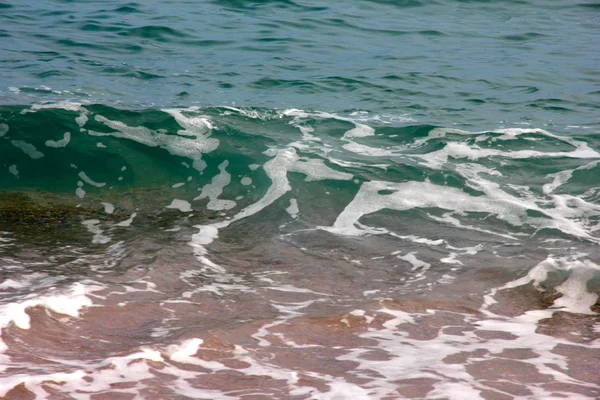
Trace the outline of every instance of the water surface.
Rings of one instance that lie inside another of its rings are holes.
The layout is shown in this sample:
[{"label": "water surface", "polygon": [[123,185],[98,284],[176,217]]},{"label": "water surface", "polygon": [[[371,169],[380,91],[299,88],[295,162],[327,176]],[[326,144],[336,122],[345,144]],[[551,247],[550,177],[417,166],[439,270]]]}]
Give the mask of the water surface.
[{"label": "water surface", "polygon": [[599,39],[600,9],[593,2],[491,1],[342,1],[334,3],[235,0],[206,2],[3,2],[0,8],[0,396],[9,399],[497,399],[600,398],[600,251]]}]

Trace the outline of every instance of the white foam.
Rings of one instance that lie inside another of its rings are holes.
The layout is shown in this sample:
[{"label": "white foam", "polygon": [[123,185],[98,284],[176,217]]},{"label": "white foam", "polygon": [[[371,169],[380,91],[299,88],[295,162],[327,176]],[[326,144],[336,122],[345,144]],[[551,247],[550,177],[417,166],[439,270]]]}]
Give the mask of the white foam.
[{"label": "white foam", "polygon": [[[504,209],[500,205],[496,205],[488,198],[484,196],[473,198],[460,190],[455,188],[435,185],[427,182],[416,182],[396,183],[379,181],[363,182],[359,191],[351,202],[337,218],[333,226],[325,229],[337,233],[348,235],[361,235],[368,232],[373,233],[379,231],[371,229],[359,229],[355,226],[363,215],[372,213],[386,208],[401,211],[418,207],[427,208],[435,207],[453,210],[486,211],[500,215],[508,220],[518,223],[511,211],[523,211],[515,207]],[[380,195],[379,191],[389,191],[392,193]]]},{"label": "white foam", "polygon": [[553,182],[543,185],[543,191],[546,195],[552,193],[555,189],[564,184],[570,179],[575,171],[582,170],[586,170],[591,169],[597,167],[600,163],[600,161],[595,161],[586,164],[577,168],[569,170],[564,170],[557,173],[548,175],[549,178],[553,178]]},{"label": "white foam", "polygon": [[189,243],[193,250],[196,257],[201,263],[217,273],[225,273],[226,271],[224,268],[216,264],[206,257],[207,253],[205,246],[213,242],[218,236],[219,229],[227,226],[228,225],[227,221],[211,225],[196,225],[195,227],[199,229],[198,233],[193,234]]},{"label": "white foam", "polygon": [[124,227],[129,227],[137,215],[135,212],[131,214],[130,218],[127,219],[116,224],[115,225],[115,226]]},{"label": "white foam", "polygon": [[199,107],[189,107],[191,108],[179,109],[162,109],[162,111],[172,115],[180,126],[185,129],[176,132],[180,135],[197,137],[198,138],[204,138],[210,135],[210,131],[214,128],[209,118],[205,116],[197,117],[192,117],[184,115],[184,112],[190,113],[199,112]]},{"label": "white foam", "polygon": [[193,211],[193,210],[190,203],[184,200],[176,199],[174,199],[171,203],[170,205],[166,206],[166,208],[175,209],[177,209],[182,212],[189,212]]},{"label": "white foam", "polygon": [[435,128],[431,130],[426,138],[418,139],[418,143],[423,143],[435,138],[442,138],[449,134],[471,136],[475,136],[485,134],[500,134],[501,136],[494,138],[502,140],[510,140],[515,139],[519,136],[529,134],[537,134],[559,140],[568,143],[580,143],[573,139],[553,134],[543,129],[535,128],[507,128],[484,131],[478,131],[474,132],[452,128],[445,128]]},{"label": "white foam", "polygon": [[180,182],[178,183],[174,184],[170,187],[174,188],[178,188],[181,187],[185,185],[185,182]]},{"label": "white foam", "polygon": [[336,180],[351,180],[354,176],[351,174],[337,171],[327,166],[322,159],[316,159],[300,158],[289,169],[290,172],[297,172],[306,175],[305,181],[317,181],[329,179]]},{"label": "white foam", "polygon": [[399,310],[394,310],[385,307],[377,311],[386,314],[393,316],[393,318],[385,322],[384,322],[383,326],[388,329],[395,329],[398,325],[406,323],[415,323],[414,316],[409,313]]},{"label": "white foam", "polygon": [[[338,165],[345,168],[354,168],[369,167],[378,168],[387,171],[391,164],[380,164],[374,163],[368,162],[370,163],[353,162],[340,160],[330,157],[327,160],[333,164]],[[359,181],[355,178],[354,182],[359,184]]]},{"label": "white foam", "polygon": [[[359,138],[367,138],[376,134],[374,129],[364,124],[365,121],[376,121],[386,123],[388,122],[361,112],[353,113],[348,117],[341,116],[324,112],[310,112],[294,109],[290,109],[284,111],[281,115],[294,118],[289,123],[299,129],[302,135],[300,140],[291,143],[288,145],[307,153],[314,153],[334,164],[344,167],[361,167],[366,166],[387,169],[388,164],[368,164],[352,161],[338,160],[328,155],[339,150],[339,143],[327,143],[327,137],[322,138],[313,134],[314,128],[308,125],[307,119],[335,119],[341,121],[352,123],[355,127],[347,131],[339,140],[346,142],[342,146],[345,150],[367,156],[388,156],[395,155],[399,150],[404,148],[399,147],[395,150],[370,147],[364,144],[357,143],[352,139]],[[336,175],[335,179],[341,179],[345,180],[347,176]]]},{"label": "white foam", "polygon": [[5,136],[8,132],[9,131],[9,127],[8,125],[4,123],[0,123],[0,137],[1,137]]},{"label": "white foam", "polygon": [[83,188],[79,186],[75,191],[76,196],[81,199],[83,199],[86,193],[84,189],[81,189]]},{"label": "white foam", "polygon": [[[466,212],[486,212],[517,227],[527,224],[537,228],[555,228],[567,234],[597,242],[599,239],[592,235],[590,227],[585,225],[585,220],[581,220],[581,216],[600,215],[600,206],[596,206],[577,198],[556,196],[555,201],[558,205],[553,209],[541,208],[533,200],[514,197],[499,189],[497,184],[480,179],[472,178],[471,184],[487,194],[479,196],[471,196],[457,188],[437,185],[427,182],[410,182],[398,183],[379,181],[364,182],[352,201],[337,218],[332,227],[318,227],[334,233],[349,235],[378,234],[389,233],[388,229],[359,226],[359,219],[364,215],[373,213],[383,209],[402,211],[418,208],[439,208],[449,210],[453,213]],[[531,217],[527,216],[527,210],[534,210],[543,215],[543,218]],[[442,219],[430,215],[430,218],[448,222],[452,217],[447,215]],[[560,204],[560,200],[568,201],[569,208],[566,204]],[[463,227],[456,218],[455,225]],[[388,194],[379,194],[383,191],[391,192]]]},{"label": "white foam", "polygon": [[70,141],[71,137],[71,135],[69,132],[65,132],[63,139],[57,141],[49,140],[46,141],[45,144],[47,147],[58,148],[66,147]]},{"label": "white foam", "polygon": [[[438,128],[431,130],[426,138],[417,139],[410,145],[386,147],[388,148],[374,147],[353,141],[354,138],[366,138],[375,133],[370,127],[358,123],[356,119],[339,117],[332,114],[322,113],[309,113],[298,110],[287,110],[284,115],[294,116],[293,125],[302,129],[305,143],[297,143],[296,147],[306,151],[311,150],[310,142],[304,133],[313,129],[302,125],[303,120],[307,118],[333,118],[354,123],[356,128],[349,130],[341,139],[346,142],[342,147],[347,151],[370,157],[383,157],[402,156],[421,159],[427,167],[438,169],[448,162],[448,158],[476,160],[492,157],[515,159],[568,157],[573,158],[600,158],[600,153],[590,148],[587,143],[570,138],[556,135],[542,129],[534,129],[512,128],[488,131],[472,132],[448,128]],[[422,147],[428,140],[444,137],[448,134],[475,136],[475,143],[487,140],[513,140],[522,135],[537,134],[569,144],[574,148],[572,151],[548,152],[529,150],[510,151],[498,149],[484,149],[472,144],[452,142],[447,143],[445,147],[437,151],[424,154],[416,154],[407,152],[408,149]],[[321,151],[328,152],[329,150],[319,147]]]},{"label": "white foam", "polygon": [[225,170],[229,164],[229,161],[225,160],[218,166],[220,173],[213,177],[211,183],[204,186],[200,195],[193,199],[198,200],[206,198],[210,198],[206,207],[211,210],[228,210],[236,206],[236,202],[232,200],[223,200],[218,198],[222,193],[224,188],[231,182],[231,175]]},{"label": "white foam", "polygon": [[480,400],[485,398],[481,396],[481,391],[474,388],[472,382],[443,382],[435,385],[435,389],[427,394],[429,398],[444,398],[460,400]]},{"label": "white foam", "polygon": [[366,156],[377,157],[387,157],[395,155],[395,152],[387,149],[378,148],[372,147],[354,142],[344,144],[342,147],[346,150],[358,154]]},{"label": "white foam", "polygon": [[203,343],[203,340],[198,338],[192,338],[185,341],[178,345],[173,345],[169,347],[167,351],[170,360],[182,363],[197,365],[210,370],[215,371],[226,369],[223,364],[215,361],[206,361],[198,357],[191,357],[196,354]]},{"label": "white foam", "polygon": [[[36,395],[36,399],[53,399],[52,395],[43,389],[43,385],[53,384],[54,390],[59,390],[69,394],[73,398],[90,400],[94,393],[100,393],[108,391],[127,394],[133,394],[139,398],[138,390],[145,386],[141,381],[155,377],[146,361],[161,362],[165,361],[158,350],[143,348],[137,352],[123,356],[110,357],[97,362],[82,364],[80,368],[70,373],[57,373],[28,376],[16,374],[7,379],[0,379],[0,395],[5,394],[12,388],[22,383],[25,387]],[[120,383],[129,383],[129,389],[119,389],[114,386]],[[173,374],[176,369],[167,365],[166,372]],[[192,375],[182,370],[179,375],[190,378]]]},{"label": "white foam", "polygon": [[107,184],[103,182],[97,182],[91,179],[84,171],[80,171],[78,175],[82,180],[91,185],[99,188],[102,187],[103,187]]},{"label": "white foam", "polygon": [[17,147],[21,150],[27,155],[33,159],[39,159],[45,156],[44,155],[44,154],[37,150],[35,146],[29,143],[25,142],[21,140],[12,140],[11,142],[13,146]]},{"label": "white foam", "polygon": [[8,169],[11,174],[15,176],[18,176],[19,172],[16,165],[12,164],[14,165],[9,166],[9,168]]},{"label": "white foam", "polygon": [[38,306],[42,306],[56,313],[67,315],[73,317],[78,317],[81,309],[89,306],[93,303],[86,295],[86,287],[80,283],[76,283],[63,292],[57,292],[41,296],[31,295],[25,300],[18,302],[13,302],[0,306],[0,327],[5,328],[11,322],[21,329],[30,329],[30,317],[25,311],[29,308]]},{"label": "white foam", "polygon": [[[333,114],[323,112],[319,112],[309,113],[302,110],[294,109],[283,110],[283,115],[294,117],[290,123],[290,124],[299,129],[302,135],[302,140],[310,142],[321,142],[322,139],[311,134],[315,130],[311,127],[303,124],[304,120],[310,117],[317,118],[324,118],[333,117]],[[300,148],[304,147],[301,142],[295,142],[290,145],[294,147]]]},{"label": "white foam", "polygon": [[[165,347],[142,348],[132,353],[79,364],[75,361],[69,360],[70,373],[29,376],[18,374],[0,378],[0,397],[21,382],[39,398],[53,398],[54,393],[60,392],[88,400],[109,391],[115,396],[139,397],[153,387],[154,379],[160,376],[162,388],[187,398],[208,398],[232,400],[247,395],[270,397],[283,393],[294,397],[335,400],[350,398],[365,400],[404,397],[399,389],[406,385],[432,385],[432,390],[419,396],[426,398],[446,398],[453,400],[503,397],[506,393],[495,384],[499,382],[532,392],[517,398],[553,398],[557,396],[576,399],[588,399],[585,395],[547,386],[548,381],[574,386],[574,391],[598,389],[596,384],[578,379],[569,369],[569,359],[558,351],[557,346],[573,348],[574,342],[538,333],[539,322],[555,312],[551,310],[537,310],[515,317],[488,314],[428,310],[422,313],[397,310],[383,306],[377,310],[354,309],[341,318],[354,328],[351,317],[363,318],[368,326],[352,332],[339,332],[343,338],[338,345],[326,348],[315,338],[308,338],[299,344],[286,337],[286,331],[295,337],[294,323],[307,324],[305,309],[316,300],[292,303],[272,302],[281,316],[259,327],[256,333],[249,335],[260,342],[262,349],[234,345],[234,349],[203,347],[205,342],[197,336]],[[276,354],[304,358],[303,349],[312,347],[320,355],[319,347],[323,347],[323,360],[336,353],[334,362],[344,365],[343,371],[332,376],[322,372],[320,366],[283,363]],[[210,377],[239,379],[260,377],[271,378],[269,384],[257,391],[232,390]],[[517,370],[491,370],[488,361],[520,365],[527,371],[535,370],[522,378]],[[534,355],[512,360],[512,356],[503,354],[505,350],[523,351],[525,349]],[[600,343],[577,344],[577,348],[600,348]],[[465,327],[460,333],[447,333],[446,328]],[[506,337],[486,338],[491,332],[504,333]],[[220,390],[205,389],[210,384],[204,382],[217,383]],[[282,332],[270,329],[290,323]],[[453,355],[464,361],[450,361]],[[50,394],[44,390],[44,386],[53,390]],[[267,349],[271,345],[276,345],[272,352]],[[479,363],[484,363],[479,376]],[[278,380],[276,389],[270,386]],[[213,360],[216,352],[220,360]],[[464,293],[472,299],[473,293]]]},{"label": "white foam", "polygon": [[219,229],[225,228],[234,222],[255,214],[267,207],[286,193],[291,190],[287,176],[288,169],[297,161],[298,157],[294,149],[284,149],[275,151],[275,156],[264,164],[263,168],[272,183],[265,194],[261,199],[245,208],[228,220],[209,225],[195,225],[200,231],[193,235],[189,244],[193,247],[195,255],[201,263],[221,273],[225,272],[224,268],[217,265],[211,261],[206,257],[207,252],[205,246],[211,243],[217,238]]},{"label": "white foam", "polygon": [[463,263],[459,260],[456,258],[460,255],[458,253],[454,253],[452,252],[446,257],[442,257],[439,261],[443,263],[450,264],[463,265]]},{"label": "white foam", "polygon": [[426,142],[434,138],[440,138],[445,137],[448,133],[452,134],[467,135],[479,135],[489,133],[501,134],[502,136],[494,138],[502,140],[510,140],[514,139],[518,136],[526,134],[539,134],[568,144],[575,148],[571,151],[555,152],[547,152],[531,150],[525,150],[509,151],[494,149],[483,149],[475,145],[471,145],[464,143],[451,142],[446,144],[444,148],[437,151],[422,155],[417,156],[425,161],[425,165],[437,169],[441,168],[448,161],[448,157],[452,157],[456,159],[466,158],[470,160],[477,160],[483,158],[495,157],[515,159],[544,158],[557,158],[564,157],[585,159],[588,158],[600,158],[600,153],[590,148],[587,143],[567,137],[556,135],[542,129],[529,129],[517,128],[501,129],[489,131],[472,132],[455,129],[443,128],[437,128],[430,131],[427,137],[415,140],[415,145],[422,145]]},{"label": "white foam", "polygon": [[292,218],[297,218],[298,212],[299,214],[299,209],[297,204],[297,200],[295,198],[291,198],[293,199],[290,199],[290,206],[285,209]]},{"label": "white foam", "polygon": [[75,120],[79,127],[81,128],[87,123],[88,119],[87,114],[87,110],[83,108],[82,107],[82,111],[79,116],[75,118]]},{"label": "white foam", "polygon": [[420,270],[418,276],[422,276],[432,265],[419,259],[415,256],[415,252],[412,252],[405,255],[396,255],[397,258],[406,261],[412,265],[412,270]]},{"label": "white foam", "polygon": [[[315,393],[317,390],[311,388],[306,392],[299,390],[293,391],[294,394],[309,393],[311,394],[310,399],[319,400],[339,400],[343,399],[362,400],[372,400],[373,398],[371,391],[359,385],[348,382],[341,378],[334,378],[332,377],[327,384],[329,390],[324,393]],[[307,388],[302,388],[306,390]]]},{"label": "white foam", "polygon": [[[237,108],[229,106],[221,106],[222,108],[233,111],[241,115],[249,118],[263,120],[267,120],[272,118],[271,112],[252,109]],[[230,115],[233,113],[227,111],[220,115]]]},{"label": "white foam", "polygon": [[[299,288],[295,286],[287,284],[279,284],[281,285],[267,287],[269,288],[266,289],[285,292],[296,293],[317,293],[307,288]],[[324,294],[322,293],[318,293],[322,295]],[[260,279],[263,280],[265,279]]]},{"label": "white foam", "polygon": [[104,208],[104,212],[108,214],[112,214],[115,208],[113,207],[115,206],[108,202],[101,202]]},{"label": "white foam", "polygon": [[241,184],[247,186],[252,184],[252,179],[249,177],[243,177],[240,181]]},{"label": "white foam", "polygon": [[79,112],[82,108],[82,103],[64,102],[58,102],[56,103],[40,103],[32,105],[29,109],[25,109],[21,111],[21,114],[25,114],[29,113],[36,112],[43,109],[60,109],[68,111]]},{"label": "white foam", "polygon": [[497,157],[515,159],[548,158],[558,158],[563,157],[587,159],[592,158],[600,158],[600,154],[593,150],[587,147],[587,144],[580,146],[574,150],[569,152],[546,152],[531,150],[508,151],[492,149],[483,149],[463,143],[450,142],[443,149],[423,155],[418,156],[423,159],[428,167],[438,169],[448,162],[448,156],[457,159],[466,158],[473,161],[484,158]]},{"label": "white foam", "polygon": [[412,241],[412,242],[420,244],[425,244],[433,246],[438,246],[443,244],[446,242],[442,239],[439,239],[435,240],[421,237],[413,235],[409,235],[405,236],[399,236],[399,238]]},{"label": "white foam", "polygon": [[[507,360],[501,353],[505,350],[519,350],[527,349],[536,353],[534,357],[519,359],[518,362],[532,366],[541,374],[550,376],[554,381],[574,384],[589,388],[595,388],[594,384],[578,380],[567,375],[568,367],[566,356],[553,352],[558,345],[573,346],[569,341],[537,333],[539,320],[550,317],[553,311],[535,310],[514,318],[496,315],[486,310],[486,318],[482,319],[469,314],[452,313],[453,318],[459,318],[467,329],[458,334],[447,334],[443,328],[432,338],[412,338],[411,330],[419,331],[419,324],[430,326],[427,318],[434,318],[435,324],[439,321],[436,317],[438,311],[428,310],[424,313],[411,313],[384,307],[376,311],[377,314],[392,316],[379,327],[373,326],[357,336],[376,343],[351,349],[344,349],[346,353],[336,359],[359,364],[349,373],[363,380],[360,387],[369,388],[370,398],[388,398],[392,392],[395,396],[400,381],[414,379],[430,379],[433,389],[426,394],[426,398],[447,398],[453,400],[480,399],[483,387],[494,393],[502,393],[468,370],[469,365],[496,359]],[[533,382],[528,387],[537,394],[534,398],[552,398],[552,394]],[[508,338],[497,338],[485,339],[478,334],[492,331],[510,334]],[[369,358],[370,349],[385,354],[386,358]],[[456,362],[448,361],[450,356],[464,357],[466,361]],[[514,382],[510,374],[505,374],[503,379],[510,383]],[[457,326],[455,322],[446,327]],[[515,384],[521,384],[517,377]],[[598,344],[591,347],[598,348]]]},{"label": "white foam", "polygon": [[501,290],[521,286],[532,282],[534,286],[540,288],[541,283],[547,280],[549,273],[563,271],[571,273],[565,282],[555,288],[563,296],[554,301],[554,308],[560,308],[566,311],[583,314],[597,314],[591,311],[590,307],[594,305],[598,298],[598,294],[587,292],[587,282],[593,278],[600,270],[600,266],[588,260],[579,261],[579,260],[570,261],[565,259],[557,259],[550,257],[541,262],[531,269],[526,276],[508,283],[498,289]]},{"label": "white foam", "polygon": [[[23,384],[25,388],[34,394],[36,400],[38,399],[43,400],[49,399],[48,393],[42,388],[42,384],[45,382],[63,383],[73,381],[79,381],[85,376],[85,372],[82,370],[71,373],[57,373],[45,374],[34,376],[28,376],[20,374],[12,374],[4,378],[0,378],[0,396],[6,395],[10,390],[19,385]],[[79,398],[83,398],[80,395]]]},{"label": "white foam", "polygon": [[515,241],[517,240],[516,236],[505,233],[494,231],[473,226],[464,224],[457,218],[452,215],[460,215],[462,211],[455,212],[451,211],[451,212],[444,213],[441,217],[427,213],[427,216],[434,221],[451,225],[464,230],[471,230],[501,237],[511,240]]},{"label": "white foam", "polygon": [[375,131],[373,128],[363,124],[357,123],[355,123],[355,128],[349,130],[344,133],[343,138],[359,138],[373,136],[375,135]]},{"label": "white foam", "polygon": [[572,271],[568,279],[555,289],[564,295],[554,301],[554,307],[560,308],[569,312],[583,314],[597,314],[590,309],[598,299],[598,294],[587,292],[587,284],[600,270],[599,266],[588,261],[585,261],[575,267],[571,267]]},{"label": "white foam", "polygon": [[247,217],[255,214],[271,204],[291,189],[287,176],[287,172],[292,165],[297,161],[298,157],[296,153],[293,149],[283,149],[276,152],[275,157],[265,163],[263,168],[272,183],[263,197],[255,203],[245,208],[233,217],[230,223]]},{"label": "white foam", "polygon": [[350,114],[348,119],[354,122],[376,122],[386,124],[399,123],[403,124],[407,122],[415,122],[415,120],[407,114],[398,115],[396,114],[373,114],[367,111],[361,110],[359,111],[355,111]]},{"label": "white foam", "polygon": [[[205,162],[202,159],[202,154],[215,150],[219,144],[219,140],[214,138],[210,138],[211,129],[203,122],[203,118],[198,119],[185,117],[181,112],[186,110],[164,110],[175,117],[176,121],[186,129],[178,131],[179,136],[169,135],[165,132],[161,130],[151,130],[145,127],[131,127],[119,121],[110,120],[100,115],[95,116],[96,121],[103,123],[116,131],[111,133],[104,133],[88,131],[89,134],[97,136],[111,136],[135,141],[150,147],[158,147],[167,150],[170,154],[178,156],[192,159],[194,168],[201,172],[206,166]],[[182,136],[196,136],[192,139]]]},{"label": "white foam", "polygon": [[96,219],[91,219],[89,220],[82,221],[82,225],[84,225],[93,236],[92,243],[99,244],[103,244],[108,243],[111,239],[103,234],[103,230],[99,227],[100,221]]}]

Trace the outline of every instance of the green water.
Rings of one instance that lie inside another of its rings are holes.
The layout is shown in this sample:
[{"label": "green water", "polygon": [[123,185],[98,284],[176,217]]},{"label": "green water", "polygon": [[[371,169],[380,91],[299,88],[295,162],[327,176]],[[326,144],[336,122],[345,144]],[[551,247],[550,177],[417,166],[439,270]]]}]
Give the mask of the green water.
[{"label": "green water", "polygon": [[158,2],[10,1],[0,2],[0,396],[4,398],[167,399],[292,399],[486,398],[598,398],[600,218],[600,7],[591,1],[257,1],[235,0]]}]

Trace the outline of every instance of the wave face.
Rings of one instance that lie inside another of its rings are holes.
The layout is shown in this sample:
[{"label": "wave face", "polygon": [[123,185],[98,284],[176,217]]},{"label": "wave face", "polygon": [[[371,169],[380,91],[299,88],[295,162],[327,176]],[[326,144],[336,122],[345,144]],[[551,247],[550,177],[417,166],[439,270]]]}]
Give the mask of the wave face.
[{"label": "wave face", "polygon": [[[243,398],[249,393],[266,397],[342,398],[359,393],[361,398],[424,397],[495,396],[506,393],[534,393],[542,397],[574,393],[590,399],[598,396],[593,360],[598,349],[598,246],[600,242],[600,140],[592,135],[568,135],[528,126],[473,131],[419,124],[407,115],[218,107],[120,109],[104,105],[64,102],[1,107],[1,150],[0,235],[2,273],[0,315],[4,378],[0,378],[0,392],[9,398],[25,393],[46,399],[59,392],[66,396],[157,396],[161,398]],[[231,389],[232,379],[239,383],[239,389]]]},{"label": "wave face", "polygon": [[475,399],[600,399],[600,100],[599,6],[591,0],[363,0],[328,2],[311,0],[101,1],[0,1],[0,399],[306,400]]},{"label": "wave face", "polygon": [[[47,103],[24,107],[3,107],[2,141],[4,169],[0,183],[6,191],[45,191],[91,207],[110,202],[114,208],[130,209],[125,200],[131,196],[149,197],[143,201],[149,212],[158,212],[164,208],[209,211],[222,220],[244,220],[277,201],[280,209],[292,199],[295,224],[302,222],[305,229],[323,230],[350,236],[401,234],[400,220],[374,217],[385,210],[401,213],[409,220],[432,221],[439,225],[484,237],[521,242],[521,235],[538,242],[555,236],[597,244],[598,189],[589,184],[599,173],[598,139],[594,136],[563,136],[538,128],[505,128],[482,131],[471,131],[417,124],[407,115],[392,116],[357,112],[345,114],[298,110],[240,109],[231,107],[122,110],[101,105],[70,103]],[[275,226],[285,221],[289,214],[267,219]],[[375,227],[363,223],[363,217],[376,221]],[[124,204],[112,204],[122,196]],[[168,206],[174,199],[179,206]]]}]

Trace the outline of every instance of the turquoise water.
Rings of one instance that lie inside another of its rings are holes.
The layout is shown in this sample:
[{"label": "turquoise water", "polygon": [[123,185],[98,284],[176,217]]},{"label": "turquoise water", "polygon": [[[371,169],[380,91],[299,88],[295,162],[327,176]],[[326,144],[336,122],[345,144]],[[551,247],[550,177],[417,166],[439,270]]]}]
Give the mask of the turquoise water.
[{"label": "turquoise water", "polygon": [[4,398],[127,399],[498,399],[599,398],[600,292],[600,5],[591,2],[493,1],[342,1],[333,3],[237,0],[204,2],[4,2],[0,4],[0,392]]},{"label": "turquoise water", "polygon": [[394,115],[408,113],[427,124],[470,124],[481,128],[522,121],[540,124],[596,126],[600,92],[598,70],[599,25],[598,6],[594,2],[547,1],[455,1],[433,2],[408,1],[312,2],[274,1],[148,2],[3,2],[2,19],[2,103],[26,104],[45,100],[71,100],[136,107],[239,105],[249,107],[318,109],[327,111],[360,110]]}]

